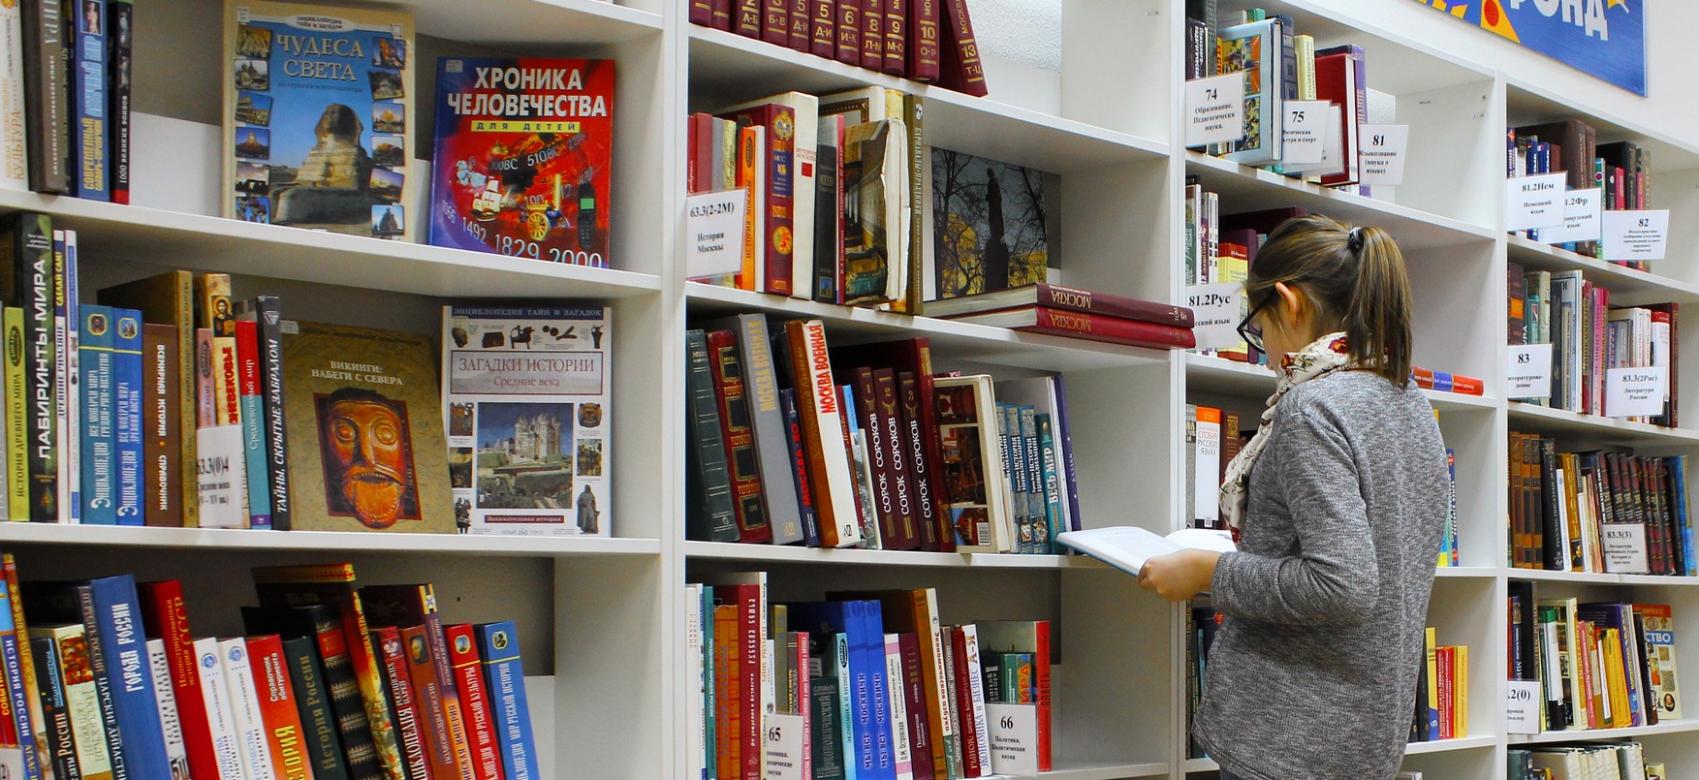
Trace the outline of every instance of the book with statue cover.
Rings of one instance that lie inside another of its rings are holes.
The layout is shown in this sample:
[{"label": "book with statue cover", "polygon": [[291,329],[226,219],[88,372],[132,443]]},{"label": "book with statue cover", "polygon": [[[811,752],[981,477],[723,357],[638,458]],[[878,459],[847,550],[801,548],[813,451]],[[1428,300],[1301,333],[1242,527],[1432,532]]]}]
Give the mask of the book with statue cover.
[{"label": "book with statue cover", "polygon": [[1047,270],[1058,261],[1060,177],[1039,170],[935,147],[931,152],[934,226],[934,293],[928,299],[937,300],[978,295],[1045,283]]},{"label": "book with statue cover", "polygon": [[443,307],[442,401],[446,423],[450,480],[456,521],[462,531],[477,534],[546,535],[608,535],[611,522],[611,380],[613,344],[608,306],[567,301],[552,305],[464,305]]},{"label": "book with statue cover", "polygon": [[537,58],[446,58],[438,59],[429,241],[435,245],[586,266],[608,267],[615,65],[613,60]]},{"label": "book with statue cover", "polygon": [[303,322],[283,329],[284,396],[290,482],[294,499],[294,530],[454,533],[434,349],[429,339],[413,334]]},{"label": "book with statue cover", "polygon": [[224,11],[224,216],[245,221],[294,226],[346,234],[412,241],[417,233],[417,215],[410,213],[419,184],[408,173],[415,113],[413,28],[410,16],[401,12],[259,0],[227,0]]}]

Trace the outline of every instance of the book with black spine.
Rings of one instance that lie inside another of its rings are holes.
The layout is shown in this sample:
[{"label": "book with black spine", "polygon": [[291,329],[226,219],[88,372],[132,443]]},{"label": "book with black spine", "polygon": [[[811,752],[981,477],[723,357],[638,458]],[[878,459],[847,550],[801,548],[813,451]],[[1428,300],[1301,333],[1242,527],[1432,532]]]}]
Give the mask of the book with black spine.
[{"label": "book with black spine", "polygon": [[23,21],[25,116],[29,122],[26,132],[28,148],[28,181],[30,190],[45,193],[64,193],[70,188],[70,161],[71,127],[69,119],[70,77],[65,38],[66,30],[62,4],[56,0],[25,0]]},{"label": "book with black spine", "polygon": [[46,214],[22,213],[11,216],[0,239],[0,301],[22,308],[24,315],[24,338],[27,381],[26,396],[29,519],[37,523],[58,521],[57,464],[55,349],[53,314],[54,308],[52,223]]},{"label": "book with black spine", "polygon": [[691,499],[689,515],[689,538],[702,541],[737,542],[739,537],[719,420],[719,412],[714,392],[705,333],[699,329],[686,332],[687,384],[689,399],[688,419],[690,439],[688,450],[687,486]]},{"label": "book with black spine", "polygon": [[287,456],[287,434],[284,416],[285,408],[282,351],[283,337],[280,298],[272,295],[261,295],[238,303],[235,308],[238,319],[254,319],[258,327],[260,373],[266,460],[271,509],[271,526],[273,530],[292,530],[290,491]]}]

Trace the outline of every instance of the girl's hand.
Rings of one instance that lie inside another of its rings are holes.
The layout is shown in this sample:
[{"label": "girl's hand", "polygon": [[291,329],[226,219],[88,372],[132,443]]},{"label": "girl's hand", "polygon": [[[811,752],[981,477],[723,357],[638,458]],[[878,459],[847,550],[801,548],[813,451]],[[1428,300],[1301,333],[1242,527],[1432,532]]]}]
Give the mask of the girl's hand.
[{"label": "girl's hand", "polygon": [[1217,561],[1222,553],[1206,550],[1186,549],[1180,551],[1155,557],[1147,561],[1141,569],[1138,580],[1139,585],[1170,601],[1185,601],[1210,588]]}]

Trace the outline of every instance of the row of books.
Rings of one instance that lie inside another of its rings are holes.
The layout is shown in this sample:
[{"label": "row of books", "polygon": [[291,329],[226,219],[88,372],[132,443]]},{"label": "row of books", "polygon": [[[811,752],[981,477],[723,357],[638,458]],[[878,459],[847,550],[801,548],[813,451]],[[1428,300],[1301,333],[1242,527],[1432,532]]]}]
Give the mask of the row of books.
[{"label": "row of books", "polygon": [[133,0],[30,0],[0,6],[0,117],[0,186],[77,196],[95,200],[129,203],[131,185],[131,105],[134,11]]},{"label": "row of books", "polygon": [[1683,717],[1678,682],[1676,634],[1669,605],[1615,602],[1580,603],[1575,597],[1535,600],[1532,583],[1512,581],[1509,597],[1510,621],[1507,631],[1510,679],[1540,682],[1539,722],[1543,731],[1584,730],[1645,726]]},{"label": "row of books", "polygon": [[689,20],[694,24],[724,30],[854,66],[943,87],[975,96],[987,95],[984,69],[980,60],[967,0],[691,0]]},{"label": "row of books", "polygon": [[1469,648],[1465,645],[1437,645],[1437,629],[1428,626],[1424,633],[1424,658],[1419,668],[1414,710],[1409,736],[1411,743],[1460,738],[1469,736],[1468,669]]},{"label": "row of books", "polygon": [[77,231],[56,229],[46,214],[18,214],[0,228],[0,294],[7,339],[4,431],[4,518],[18,521],[189,527],[557,534],[607,534],[603,512],[609,498],[611,335],[604,305],[445,306],[440,357],[433,340],[413,334],[285,320],[275,295],[237,299],[227,274],[174,271],[99,290],[97,304],[81,301]]},{"label": "row of books", "polygon": [[[1507,179],[1563,172],[1569,190],[1601,189],[1603,210],[1633,210],[1650,208],[1650,150],[1631,141],[1623,141],[1599,144],[1595,128],[1582,120],[1569,120],[1506,128]],[[1561,243],[1561,247],[1584,255],[1603,258],[1603,244],[1597,241]],[[1611,261],[1640,270],[1648,270],[1644,261]],[[1526,231],[1528,238],[1539,240],[1538,229]]]},{"label": "row of books", "polygon": [[728,574],[687,588],[693,720],[689,750],[690,777],[758,780],[777,748],[769,736],[773,729],[801,734],[791,758],[801,777],[913,778],[919,780],[984,777],[1016,770],[993,737],[1007,708],[1023,708],[1033,731],[1022,742],[1033,772],[1052,769],[1051,627],[1048,621],[986,621],[955,626],[941,624],[935,589],[829,593],[824,601],[771,603],[764,572]]},{"label": "row of books", "polygon": [[1531,400],[1546,406],[1595,415],[1610,414],[1604,403],[1606,371],[1613,368],[1662,367],[1668,383],[1664,413],[1638,420],[1673,427],[1678,424],[1679,367],[1678,356],[1679,303],[1646,304],[1630,307],[1611,307],[1609,288],[1588,281],[1581,271],[1526,270],[1511,262],[1507,267],[1509,344],[1514,345],[1552,344],[1552,384],[1549,398]]},{"label": "row of books", "polygon": [[516,629],[511,622],[444,625],[430,584],[358,586],[350,564],[265,567],[253,571],[260,606],[242,608],[246,637],[197,637],[190,625],[182,584],[176,580],[142,583],[125,574],[80,582],[26,582],[20,588],[12,556],[6,555],[6,586],[0,589],[0,665],[10,692],[0,708],[0,756],[22,778],[124,777],[315,778],[434,777],[539,778]]},{"label": "row of books", "polygon": [[995,382],[987,375],[934,375],[926,338],[830,349],[821,321],[792,321],[770,336],[766,315],[750,312],[686,332],[690,472],[689,538],[695,540],[903,550],[1051,553],[1056,534],[1079,527],[1080,515],[1063,379],[1055,376]]},{"label": "row of books", "polygon": [[[1243,135],[1236,141],[1217,145],[1209,151],[1245,165],[1272,166],[1277,172],[1305,176],[1326,186],[1354,186],[1366,196],[1368,187],[1360,186],[1359,125],[1370,121],[1367,79],[1367,59],[1363,48],[1348,44],[1317,50],[1313,36],[1298,34],[1292,17],[1270,14],[1259,8],[1245,9],[1230,21],[1218,17],[1216,0],[1188,0],[1186,4],[1185,49],[1187,80],[1241,72],[1244,77]],[[1283,139],[1284,103],[1289,100],[1328,101],[1338,113],[1329,120],[1339,126],[1339,155],[1331,163],[1300,166],[1282,162],[1285,155]]]},{"label": "row of books", "polygon": [[1544,570],[1692,576],[1699,573],[1699,555],[1695,555],[1685,476],[1687,456],[1645,457],[1614,451],[1560,452],[1553,439],[1533,434],[1510,432],[1510,550],[1512,567]]},{"label": "row of books", "polygon": [[1508,753],[1508,780],[1642,780],[1671,780],[1674,776],[1667,771],[1664,763],[1647,761],[1643,743],[1625,741],[1600,744],[1542,746],[1510,749]]}]

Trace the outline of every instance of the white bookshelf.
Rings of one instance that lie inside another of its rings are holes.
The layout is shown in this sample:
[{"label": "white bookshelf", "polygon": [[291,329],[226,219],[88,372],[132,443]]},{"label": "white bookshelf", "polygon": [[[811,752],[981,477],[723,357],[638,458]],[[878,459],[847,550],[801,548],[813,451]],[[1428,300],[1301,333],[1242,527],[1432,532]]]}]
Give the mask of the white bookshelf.
[{"label": "white bookshelf", "polygon": [[[775,599],[812,598],[834,589],[937,586],[944,620],[1052,619],[1058,635],[1055,780],[1210,777],[1215,763],[1186,757],[1183,609],[1154,599],[1121,573],[1079,557],[804,549],[686,541],[683,334],[689,321],[743,311],[825,320],[833,344],[926,335],[938,366],[1022,377],[1042,370],[1066,373],[1086,525],[1136,524],[1163,533],[1186,524],[1182,409],[1187,401],[1224,406],[1253,421],[1275,382],[1267,369],[1194,354],[1137,349],[701,286],[682,281],[686,113],[789,89],[827,91],[877,84],[925,95],[929,143],[1061,174],[1062,282],[1150,299],[1182,300],[1182,180],[1192,174],[1221,196],[1223,213],[1291,204],[1390,231],[1406,251],[1417,292],[1417,364],[1483,378],[1486,396],[1431,392],[1448,445],[1457,449],[1462,566],[1438,570],[1429,617],[1443,643],[1471,646],[1469,737],[1409,745],[1405,765],[1435,777],[1486,780],[1503,777],[1506,751],[1518,743],[1636,738],[1673,767],[1699,768],[1699,720],[1629,729],[1511,737],[1503,730],[1505,598],[1510,581],[1532,581],[1539,593],[1671,602],[1680,631],[1699,628],[1699,579],[1525,571],[1506,568],[1506,432],[1537,431],[1573,443],[1699,454],[1699,433],[1567,413],[1498,398],[1505,366],[1505,265],[1583,271],[1618,303],[1699,302],[1699,144],[1667,137],[1384,29],[1340,24],[1306,0],[1222,0],[1223,18],[1252,4],[1290,15],[1322,46],[1351,41],[1367,50],[1370,82],[1412,128],[1406,183],[1369,199],[1189,152],[1179,142],[1182,0],[1062,0],[1062,68],[1044,88],[1000,89],[998,61],[989,62],[992,99],[975,99],[687,23],[686,0],[391,0],[415,13],[420,58],[468,50],[617,59],[612,269],[591,269],[217,219],[218,0],[183,0],[141,8],[137,44],[150,66],[136,71],[138,205],[126,207],[0,190],[0,211],[41,210],[82,234],[85,292],[173,267],[233,273],[237,294],[279,293],[288,316],[437,333],[440,304],[464,298],[589,298],[609,301],[615,322],[613,538],[551,539],[0,525],[0,548],[17,553],[26,578],[71,578],[125,571],[184,578],[196,632],[231,634],[250,595],[247,570],[259,564],[351,560],[365,582],[435,581],[447,620],[515,619],[519,624],[544,760],[589,778],[682,778],[689,718],[683,584],[707,572],[768,570]],[[1655,204],[1674,210],[1671,256],[1648,275],[1501,233],[1504,126],[1570,116],[1592,121],[1601,141],[1634,139],[1653,148]],[[1699,314],[1683,326],[1685,366],[1699,366]],[[1699,642],[1682,642],[1682,674],[1699,668]],[[1699,381],[1682,383],[1682,405],[1699,415]],[[420,116],[412,148],[429,149],[429,116]],[[431,95],[431,68],[418,66],[418,95]]]}]

